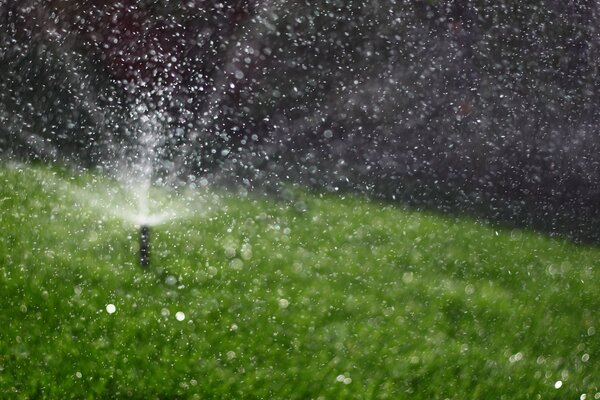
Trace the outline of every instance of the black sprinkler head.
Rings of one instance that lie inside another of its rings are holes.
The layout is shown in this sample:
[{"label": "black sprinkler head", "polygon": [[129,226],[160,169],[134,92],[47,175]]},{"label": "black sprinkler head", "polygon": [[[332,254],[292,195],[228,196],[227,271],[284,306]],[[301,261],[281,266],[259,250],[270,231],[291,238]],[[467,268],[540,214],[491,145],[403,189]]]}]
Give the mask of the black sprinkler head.
[{"label": "black sprinkler head", "polygon": [[148,268],[150,261],[150,227],[147,225],[140,225],[139,248],[139,254],[140,266],[144,268]]}]

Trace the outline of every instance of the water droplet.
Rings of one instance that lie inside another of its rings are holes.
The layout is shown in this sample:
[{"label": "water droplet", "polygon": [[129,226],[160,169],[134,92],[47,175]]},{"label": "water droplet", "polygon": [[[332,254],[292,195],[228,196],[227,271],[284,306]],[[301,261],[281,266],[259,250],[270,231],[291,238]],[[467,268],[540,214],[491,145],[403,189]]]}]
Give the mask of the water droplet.
[{"label": "water droplet", "polygon": [[165,284],[169,286],[173,286],[177,283],[177,279],[176,277],[172,275],[168,275],[165,279]]},{"label": "water droplet", "polygon": [[595,333],[595,328],[593,327],[589,327],[591,328],[588,328],[587,332],[588,336],[593,336]]},{"label": "water droplet", "polygon": [[178,311],[175,316],[178,321],[183,321],[185,318],[185,314],[183,312],[179,311]]},{"label": "water droplet", "polygon": [[590,356],[588,355],[590,354],[585,353],[587,354],[583,354],[581,358],[583,362],[585,362],[589,361]]},{"label": "water droplet", "polygon": [[242,259],[247,261],[251,259],[253,254],[252,251],[252,247],[249,243],[245,243],[241,246],[240,253]]},{"label": "water droplet", "polygon": [[232,269],[236,270],[240,270],[243,268],[244,264],[242,260],[238,258],[235,258],[230,261],[230,265]]},{"label": "water droplet", "polygon": [[110,314],[112,314],[116,312],[116,306],[113,304],[108,304],[106,307],[106,311]]},{"label": "water droplet", "polygon": [[517,353],[512,355],[509,358],[510,363],[514,363],[522,360],[523,358],[523,354],[520,352]]},{"label": "water droplet", "polygon": [[555,382],[554,387],[556,389],[558,389],[562,387],[563,382],[560,380],[559,380]]},{"label": "water droplet", "polygon": [[234,325],[233,323],[230,327],[230,331],[237,331],[238,329],[238,325],[234,323]]},{"label": "water droplet", "polygon": [[75,376],[79,379],[83,378],[82,377],[82,373],[78,371],[75,373]]},{"label": "water droplet", "polygon": [[232,360],[236,358],[236,353],[233,351],[228,351],[226,355],[228,360]]},{"label": "water droplet", "polygon": [[278,304],[279,302],[279,306],[283,309],[285,309],[289,307],[289,301],[287,299],[281,298],[283,299],[279,299]]}]

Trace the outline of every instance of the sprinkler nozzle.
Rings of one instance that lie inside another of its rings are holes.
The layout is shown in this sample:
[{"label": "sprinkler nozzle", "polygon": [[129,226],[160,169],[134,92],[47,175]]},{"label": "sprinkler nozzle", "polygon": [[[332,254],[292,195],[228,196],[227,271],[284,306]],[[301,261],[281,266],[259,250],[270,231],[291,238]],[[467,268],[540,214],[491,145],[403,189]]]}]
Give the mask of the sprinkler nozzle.
[{"label": "sprinkler nozzle", "polygon": [[150,262],[150,227],[147,225],[140,226],[139,247],[139,254],[140,266],[144,268],[148,267]]}]

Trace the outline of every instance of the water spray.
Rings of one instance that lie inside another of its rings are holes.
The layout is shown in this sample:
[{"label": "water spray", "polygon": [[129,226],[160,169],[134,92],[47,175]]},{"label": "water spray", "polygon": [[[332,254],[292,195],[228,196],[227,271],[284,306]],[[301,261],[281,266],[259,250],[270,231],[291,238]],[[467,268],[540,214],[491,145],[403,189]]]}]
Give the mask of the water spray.
[{"label": "water spray", "polygon": [[139,246],[139,256],[140,266],[144,268],[148,268],[150,261],[150,225],[140,225]]}]

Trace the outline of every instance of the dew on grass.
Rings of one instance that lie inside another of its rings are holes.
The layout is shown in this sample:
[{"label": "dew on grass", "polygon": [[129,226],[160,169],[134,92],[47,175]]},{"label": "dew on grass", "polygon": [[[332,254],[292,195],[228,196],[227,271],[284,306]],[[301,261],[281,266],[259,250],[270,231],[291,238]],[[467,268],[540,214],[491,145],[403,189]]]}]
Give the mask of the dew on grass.
[{"label": "dew on grass", "polygon": [[179,311],[175,314],[175,319],[176,317],[177,321],[181,321],[185,320],[185,314],[183,312]]},{"label": "dew on grass", "polygon": [[170,311],[166,308],[162,308],[161,311],[161,316],[165,318],[169,317],[170,313]]},{"label": "dew on grass", "polygon": [[75,373],[75,376],[79,379],[83,378],[82,377],[82,373],[78,371]]},{"label": "dew on grass", "polygon": [[116,312],[116,307],[115,305],[111,303],[106,306],[106,310],[108,314],[112,314]]},{"label": "dew on grass", "polygon": [[588,355],[590,354],[585,353],[587,354],[583,354],[581,358],[582,362],[586,362],[589,361],[590,356]]},{"label": "dew on grass", "polygon": [[238,325],[234,323],[234,324],[231,325],[229,329],[230,329],[230,331],[234,332],[238,330]]},{"label": "dew on grass", "polygon": [[228,351],[226,354],[228,360],[232,360],[236,358],[237,356],[235,352],[233,351]]}]

